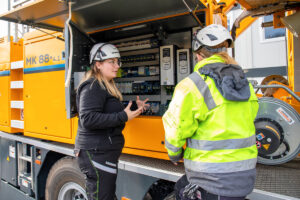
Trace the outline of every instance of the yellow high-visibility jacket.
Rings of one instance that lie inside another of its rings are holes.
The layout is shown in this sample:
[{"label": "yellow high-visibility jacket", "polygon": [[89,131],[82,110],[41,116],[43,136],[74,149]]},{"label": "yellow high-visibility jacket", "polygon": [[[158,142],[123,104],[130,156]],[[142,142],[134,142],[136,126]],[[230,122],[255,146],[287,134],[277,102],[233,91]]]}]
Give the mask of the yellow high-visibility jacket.
[{"label": "yellow high-visibility jacket", "polygon": [[[220,66],[226,67],[222,58],[216,54],[197,63],[192,74],[183,80],[176,86],[172,100],[167,111],[163,117],[163,122],[165,130],[165,146],[172,161],[176,162],[183,157],[185,166],[186,174],[190,183],[194,183],[211,193],[224,196],[235,197],[240,197],[245,196],[253,191],[255,180],[257,156],[257,152],[254,121],[259,107],[255,93],[252,86],[245,77],[242,81],[234,69],[232,74],[222,79],[218,79],[217,75],[206,71],[212,68],[216,69]],[[181,148],[186,144],[186,149]]]}]

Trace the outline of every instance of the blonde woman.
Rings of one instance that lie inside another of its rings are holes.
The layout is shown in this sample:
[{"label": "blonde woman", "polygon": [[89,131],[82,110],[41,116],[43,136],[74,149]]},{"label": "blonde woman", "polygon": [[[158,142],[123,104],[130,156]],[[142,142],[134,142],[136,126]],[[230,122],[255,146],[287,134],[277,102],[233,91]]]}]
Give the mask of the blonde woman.
[{"label": "blonde woman", "polygon": [[90,53],[90,58],[91,70],[87,72],[86,76],[78,88],[77,93],[77,107],[79,115],[78,130],[75,145],[75,150],[79,166],[81,170],[86,176],[86,191],[89,200],[111,200],[115,198],[115,194],[118,160],[124,145],[124,136],[121,134],[126,122],[140,115],[144,109],[146,101],[141,101],[137,96],[137,101],[138,109],[134,111],[130,111],[131,101],[125,109],[122,102],[122,97],[113,80],[117,76],[117,72],[120,67],[120,55],[118,50],[114,45],[105,43],[100,43],[93,46]]}]

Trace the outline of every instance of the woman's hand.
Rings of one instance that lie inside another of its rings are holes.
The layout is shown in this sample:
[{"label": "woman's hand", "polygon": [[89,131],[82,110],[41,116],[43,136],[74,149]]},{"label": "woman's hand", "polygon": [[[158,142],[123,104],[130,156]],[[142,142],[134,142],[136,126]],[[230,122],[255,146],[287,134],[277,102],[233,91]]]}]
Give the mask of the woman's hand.
[{"label": "woman's hand", "polygon": [[130,101],[127,106],[124,110],[126,112],[128,119],[128,121],[140,115],[143,111],[143,107],[138,107],[138,109],[134,111],[131,111],[130,108],[132,104],[132,102]]},{"label": "woman's hand", "polygon": [[140,99],[138,95],[136,98],[136,103],[138,108],[141,108],[142,106],[142,110],[143,112],[148,109],[150,105],[145,103],[149,100],[148,98],[143,101],[141,100]]}]

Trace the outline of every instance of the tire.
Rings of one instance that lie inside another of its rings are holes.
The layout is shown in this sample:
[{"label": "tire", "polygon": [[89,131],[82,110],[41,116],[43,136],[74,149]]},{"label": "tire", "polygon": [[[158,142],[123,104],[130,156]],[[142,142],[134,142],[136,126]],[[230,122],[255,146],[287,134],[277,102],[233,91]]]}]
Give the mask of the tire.
[{"label": "tire", "polygon": [[149,191],[150,197],[151,195],[152,200],[160,200],[165,199],[168,195],[174,191],[174,187],[175,183],[163,180],[159,180],[156,182],[150,187]]},{"label": "tire", "polygon": [[87,196],[85,190],[85,176],[81,172],[78,166],[76,159],[71,157],[64,157],[56,162],[52,167],[47,178],[45,194],[46,200],[87,200]]}]

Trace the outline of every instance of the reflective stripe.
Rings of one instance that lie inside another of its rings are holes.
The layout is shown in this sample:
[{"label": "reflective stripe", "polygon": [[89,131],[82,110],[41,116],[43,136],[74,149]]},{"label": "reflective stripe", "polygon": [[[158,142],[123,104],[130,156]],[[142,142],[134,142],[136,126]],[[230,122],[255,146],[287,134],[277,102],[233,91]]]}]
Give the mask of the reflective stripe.
[{"label": "reflective stripe", "polygon": [[[216,194],[220,194],[226,196],[232,196],[241,197],[246,195],[252,192],[255,182],[256,168],[248,170],[243,171],[226,173],[205,173],[197,171],[186,170],[187,177],[191,182],[201,186],[205,190],[211,193]],[[234,197],[230,200],[235,199]]]},{"label": "reflective stripe", "polygon": [[216,104],[213,98],[208,86],[201,76],[196,72],[193,72],[193,73],[189,75],[189,77],[194,83],[197,87],[200,93],[201,93],[208,108],[210,110],[216,107]]},{"label": "reflective stripe", "polygon": [[106,164],[113,167],[117,167],[118,166],[114,163],[113,163],[106,161],[105,164]]},{"label": "reflective stripe", "polygon": [[108,167],[100,164],[94,161],[92,161],[93,165],[97,168],[103,171],[109,172],[110,173],[117,174],[117,170],[113,168]]},{"label": "reflective stripe", "polygon": [[189,138],[187,141],[187,147],[188,147],[199,150],[204,150],[208,151],[213,150],[233,149],[239,149],[253,146],[255,144],[256,140],[255,135],[252,135],[251,137],[240,139],[235,139],[219,140],[215,141],[203,140],[198,140]]},{"label": "reflective stripe", "polygon": [[181,150],[182,148],[181,147],[177,147],[171,144],[165,139],[165,145],[168,150],[170,150],[175,153]]},{"label": "reflective stripe", "polygon": [[232,162],[212,163],[204,162],[188,160],[189,159],[184,159],[184,163],[186,168],[196,172],[211,173],[226,173],[235,172],[253,169],[255,168],[257,160],[257,158],[255,158],[246,160]]}]

